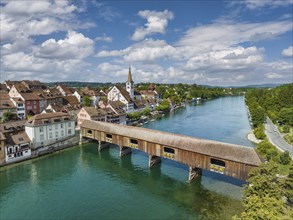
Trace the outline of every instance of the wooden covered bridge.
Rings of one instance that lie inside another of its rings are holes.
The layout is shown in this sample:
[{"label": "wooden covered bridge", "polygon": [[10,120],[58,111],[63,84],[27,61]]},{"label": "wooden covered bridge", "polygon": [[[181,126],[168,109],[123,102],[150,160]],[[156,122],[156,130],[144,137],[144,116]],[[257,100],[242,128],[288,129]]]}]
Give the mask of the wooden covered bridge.
[{"label": "wooden covered bridge", "polygon": [[132,147],[146,152],[149,156],[149,165],[150,167],[160,162],[162,157],[170,159],[184,164],[189,166],[189,181],[200,175],[202,169],[208,170],[239,179],[246,180],[250,170],[260,165],[262,161],[254,148],[230,144],[208,140],[201,139],[183,135],[169,133],[160,131],[137,127],[101,122],[85,120],[80,127],[80,143],[82,144],[83,137],[97,140],[99,144],[99,151],[110,143],[120,146],[120,156],[122,157],[131,152]]}]

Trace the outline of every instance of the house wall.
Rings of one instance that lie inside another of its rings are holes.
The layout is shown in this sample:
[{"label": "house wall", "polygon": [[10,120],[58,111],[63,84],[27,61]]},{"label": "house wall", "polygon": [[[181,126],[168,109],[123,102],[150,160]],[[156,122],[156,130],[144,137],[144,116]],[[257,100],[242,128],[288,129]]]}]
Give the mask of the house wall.
[{"label": "house wall", "polygon": [[71,136],[75,135],[75,122],[72,120],[68,121],[60,122],[56,123],[52,123],[44,125],[38,126],[26,126],[25,130],[27,134],[32,142],[32,149],[34,149],[48,145],[60,140],[67,138]]},{"label": "house wall", "polygon": [[77,127],[80,127],[81,123],[85,120],[91,120],[91,118],[87,112],[82,108],[77,115]]},{"label": "house wall", "polygon": [[20,97],[20,95],[16,88],[13,86],[12,87],[9,92],[9,96],[12,98]]},{"label": "house wall", "polygon": [[27,114],[31,111],[35,114],[39,114],[40,112],[39,100],[25,100],[25,110],[26,116],[27,118]]},{"label": "house wall", "polygon": [[27,158],[31,156],[31,152],[30,145],[29,143],[21,143],[23,144],[15,145],[9,145],[5,147],[5,156],[6,162],[13,162],[19,160],[23,160],[21,159]]}]

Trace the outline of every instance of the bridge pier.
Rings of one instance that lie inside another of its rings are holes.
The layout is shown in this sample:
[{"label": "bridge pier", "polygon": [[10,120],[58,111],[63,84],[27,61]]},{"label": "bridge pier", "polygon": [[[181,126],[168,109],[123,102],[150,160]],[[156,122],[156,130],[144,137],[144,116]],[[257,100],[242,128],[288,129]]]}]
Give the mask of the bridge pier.
[{"label": "bridge pier", "polygon": [[110,144],[106,142],[101,143],[103,142],[102,141],[98,141],[98,151],[100,151],[105,148],[109,147]]},{"label": "bridge pier", "polygon": [[149,155],[149,167],[151,167],[161,162],[161,157],[152,155]]},{"label": "bridge pier", "polygon": [[79,144],[80,145],[84,144],[83,143],[83,139],[82,132],[80,131]]},{"label": "bridge pier", "polygon": [[188,182],[192,182],[194,180],[198,178],[202,175],[202,169],[194,167],[189,167],[189,175]]},{"label": "bridge pier", "polygon": [[132,151],[133,150],[129,147],[125,147],[124,146],[120,147],[120,158],[121,158],[126,155],[131,153]]}]

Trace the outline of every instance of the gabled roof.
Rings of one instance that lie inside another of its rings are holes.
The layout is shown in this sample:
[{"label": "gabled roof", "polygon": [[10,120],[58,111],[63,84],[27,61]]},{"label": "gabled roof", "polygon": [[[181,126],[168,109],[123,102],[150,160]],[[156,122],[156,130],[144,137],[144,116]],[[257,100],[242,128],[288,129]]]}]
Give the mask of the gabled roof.
[{"label": "gabled roof", "polygon": [[63,103],[66,104],[70,104],[71,106],[80,105],[80,103],[77,98],[76,96],[65,96],[61,97],[63,98]]},{"label": "gabled roof", "polygon": [[22,120],[20,121],[14,121],[5,123],[1,123],[0,126],[0,132],[5,133],[17,131],[22,130],[24,130],[24,126],[26,122],[26,120]]},{"label": "gabled roof", "polygon": [[72,94],[72,92],[66,85],[62,84],[60,84],[59,86],[68,96],[68,94]]},{"label": "gabled roof", "polygon": [[[133,102],[129,94],[123,87],[119,86],[115,86],[120,92],[121,94],[127,101],[128,102],[130,103]],[[114,86],[109,89],[111,90]]]},{"label": "gabled roof", "polygon": [[30,92],[29,88],[28,88],[24,85],[20,83],[15,83],[17,84],[13,84],[12,88],[14,85],[15,88],[19,93]]},{"label": "gabled roof", "polygon": [[107,115],[107,111],[106,113],[103,109],[99,109],[94,107],[83,107],[84,110],[88,113],[90,117],[94,117],[105,116]]},{"label": "gabled roof", "polygon": [[24,97],[22,98],[26,101],[37,100],[44,99],[44,98],[39,96],[38,94],[31,92],[29,93],[20,93],[21,97]]},{"label": "gabled roof", "polygon": [[13,102],[9,99],[7,100],[0,100],[0,109],[15,109],[16,111],[16,107]]},{"label": "gabled roof", "polygon": [[7,93],[9,92],[4,91],[0,91],[0,100],[9,100],[10,98],[9,94]]},{"label": "gabled roof", "polygon": [[111,106],[113,110],[114,110],[116,114],[121,115],[126,114],[125,109],[124,111],[125,105],[125,104],[119,101],[110,101],[108,104],[108,106]]},{"label": "gabled roof", "polygon": [[256,152],[254,148],[231,144],[208,140],[193,137],[154,130],[139,127],[135,127],[123,125],[101,122],[85,120],[80,127],[88,128],[90,129],[102,131],[107,133],[119,135],[133,138],[159,144],[163,146],[167,146],[181,149],[201,154],[207,155],[212,157],[219,158],[251,165],[256,166],[260,165],[262,161]]},{"label": "gabled roof", "polygon": [[70,116],[69,114],[61,112],[54,112],[52,113],[46,113],[38,114],[32,117],[26,124],[26,126],[35,126],[48,124],[53,123],[57,123],[69,121],[73,120]]},{"label": "gabled roof", "polygon": [[29,137],[28,136],[25,131],[22,131],[16,134],[12,134],[7,136],[8,141],[6,141],[10,144],[17,145],[25,143],[29,143],[30,141]]}]

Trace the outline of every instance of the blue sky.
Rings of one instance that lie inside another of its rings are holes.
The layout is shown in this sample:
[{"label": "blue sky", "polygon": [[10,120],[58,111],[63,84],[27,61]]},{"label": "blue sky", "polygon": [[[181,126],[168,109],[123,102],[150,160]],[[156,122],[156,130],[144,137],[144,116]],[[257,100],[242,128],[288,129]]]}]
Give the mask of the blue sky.
[{"label": "blue sky", "polygon": [[127,80],[128,66],[132,68],[134,82],[180,83],[191,83],[226,86],[271,83],[291,83],[293,76],[292,63],[293,55],[292,28],[293,0],[191,1],[94,1],[87,0],[71,1],[57,1],[45,0],[35,1],[25,0],[11,1],[1,0],[1,80],[36,79],[43,81],[79,81],[102,82],[123,82]]}]

